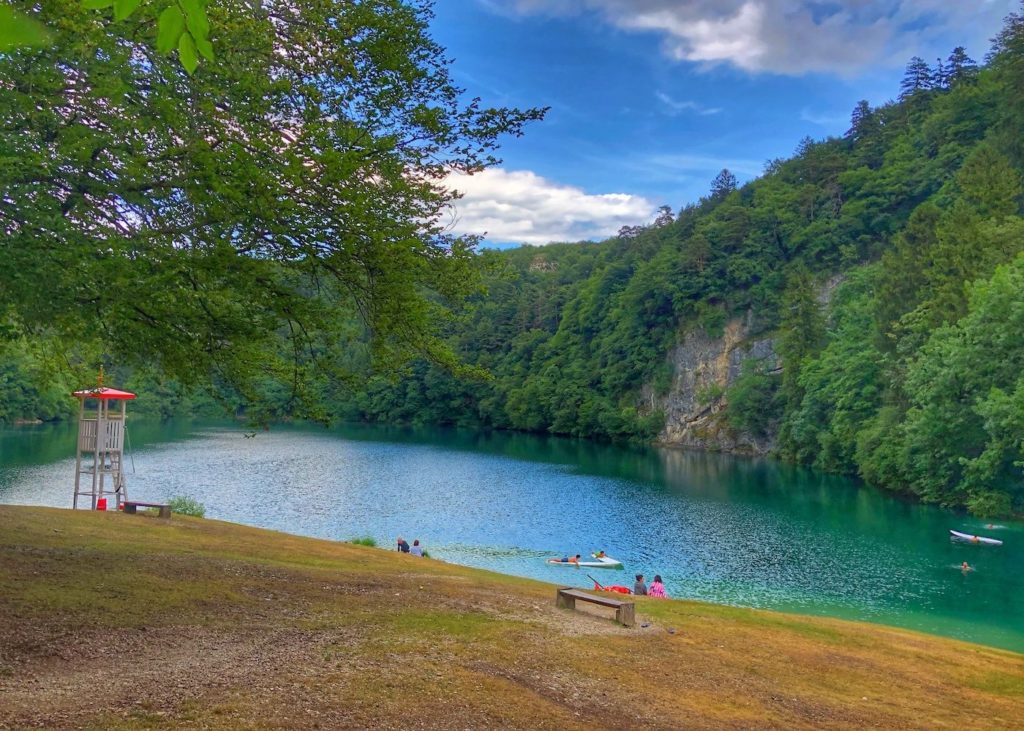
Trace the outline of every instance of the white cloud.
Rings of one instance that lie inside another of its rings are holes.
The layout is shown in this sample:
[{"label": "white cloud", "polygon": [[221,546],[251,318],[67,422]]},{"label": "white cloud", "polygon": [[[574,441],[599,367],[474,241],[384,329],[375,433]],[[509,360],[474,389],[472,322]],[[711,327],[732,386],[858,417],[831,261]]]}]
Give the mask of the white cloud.
[{"label": "white cloud", "polygon": [[801,120],[820,126],[830,127],[849,122],[850,117],[850,113],[823,113],[815,111],[805,107],[801,111],[800,116]]},{"label": "white cloud", "polygon": [[759,161],[733,157],[717,157],[711,155],[663,153],[639,156],[627,162],[629,167],[644,174],[650,180],[678,180],[681,175],[705,177],[709,185],[713,177],[723,169],[727,169],[743,178],[751,178],[761,174],[763,163]]},{"label": "white cloud", "polygon": [[747,71],[798,74],[813,72],[851,73],[878,62],[902,64],[914,53],[932,53],[924,50],[938,36],[951,34],[963,43],[991,36],[1002,18],[1016,6],[1016,0],[988,0],[984,2],[949,0],[487,0],[492,7],[499,5],[507,12],[558,14],[595,12],[617,28],[658,33],[663,39],[664,53],[677,60],[711,64],[727,63]]},{"label": "white cloud", "polygon": [[624,193],[589,194],[579,188],[553,182],[530,171],[510,171],[493,167],[470,176],[458,174],[448,178],[448,185],[464,195],[454,203],[451,229],[458,234],[486,234],[489,241],[541,245],[555,241],[599,240],[615,234],[622,226],[648,223],[653,217],[657,206],[643,197]]},{"label": "white cloud", "polygon": [[688,100],[684,101],[680,101],[661,91],[657,91],[656,96],[669,111],[668,113],[673,116],[683,112],[690,111],[702,116],[714,115],[720,113],[723,109],[715,107],[706,107],[696,102]]}]

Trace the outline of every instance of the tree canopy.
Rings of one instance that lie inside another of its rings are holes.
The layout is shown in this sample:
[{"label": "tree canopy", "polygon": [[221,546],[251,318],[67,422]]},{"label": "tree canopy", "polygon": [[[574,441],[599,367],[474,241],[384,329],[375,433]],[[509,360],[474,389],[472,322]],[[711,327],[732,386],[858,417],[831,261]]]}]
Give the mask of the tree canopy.
[{"label": "tree canopy", "polygon": [[447,347],[434,334],[444,312],[475,289],[475,241],[447,234],[444,214],[455,196],[445,180],[453,171],[474,172],[494,163],[499,137],[518,134],[544,111],[484,107],[453,84],[444,52],[428,35],[429,4],[399,0],[359,3],[313,0],[253,5],[227,0],[208,6],[218,57],[192,77],[151,38],[156,30],[145,14],[131,15],[116,26],[75,0],[14,3],[14,7],[52,29],[50,44],[0,55],[0,257],[0,313],[12,329],[37,336],[101,339],[108,354],[122,362],[143,362],[183,380],[226,382],[255,399],[262,379],[286,380],[298,400],[315,372],[343,372],[348,348],[369,333],[374,352],[396,362],[415,353],[451,363]]}]

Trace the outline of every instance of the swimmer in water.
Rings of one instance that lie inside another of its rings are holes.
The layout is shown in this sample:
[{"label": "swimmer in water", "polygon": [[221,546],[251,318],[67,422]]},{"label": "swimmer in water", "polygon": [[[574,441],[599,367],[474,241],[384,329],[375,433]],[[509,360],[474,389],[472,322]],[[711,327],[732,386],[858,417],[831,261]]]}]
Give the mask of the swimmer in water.
[{"label": "swimmer in water", "polygon": [[975,570],[969,565],[966,561],[961,564],[961,570],[965,573]]}]

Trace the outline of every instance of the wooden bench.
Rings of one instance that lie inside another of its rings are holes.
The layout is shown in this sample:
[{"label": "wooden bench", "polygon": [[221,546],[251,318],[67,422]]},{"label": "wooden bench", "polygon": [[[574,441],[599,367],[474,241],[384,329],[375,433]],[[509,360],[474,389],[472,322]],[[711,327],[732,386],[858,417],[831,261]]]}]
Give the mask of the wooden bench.
[{"label": "wooden bench", "polygon": [[616,621],[627,627],[633,627],[635,623],[635,603],[587,593],[581,590],[566,587],[557,590],[556,605],[561,608],[575,609],[576,601],[590,602],[602,606],[616,609]]},{"label": "wooden bench", "polygon": [[154,508],[158,509],[160,518],[171,518],[171,506],[167,504],[163,504],[132,501],[126,501],[123,505],[123,512],[127,514],[136,514],[139,507],[150,508]]}]

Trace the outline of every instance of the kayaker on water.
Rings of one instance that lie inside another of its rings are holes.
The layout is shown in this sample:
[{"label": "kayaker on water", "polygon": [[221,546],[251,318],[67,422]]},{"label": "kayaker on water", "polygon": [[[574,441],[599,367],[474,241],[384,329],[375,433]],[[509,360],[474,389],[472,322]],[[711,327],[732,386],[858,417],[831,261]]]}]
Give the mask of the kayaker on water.
[{"label": "kayaker on water", "polygon": [[605,551],[601,550],[597,552],[593,554],[592,554],[594,558],[601,559],[605,557],[606,556]]},{"label": "kayaker on water", "polygon": [[634,585],[633,592],[636,595],[640,595],[645,596],[648,594],[648,590],[644,580],[643,574],[636,574],[636,580]]}]

